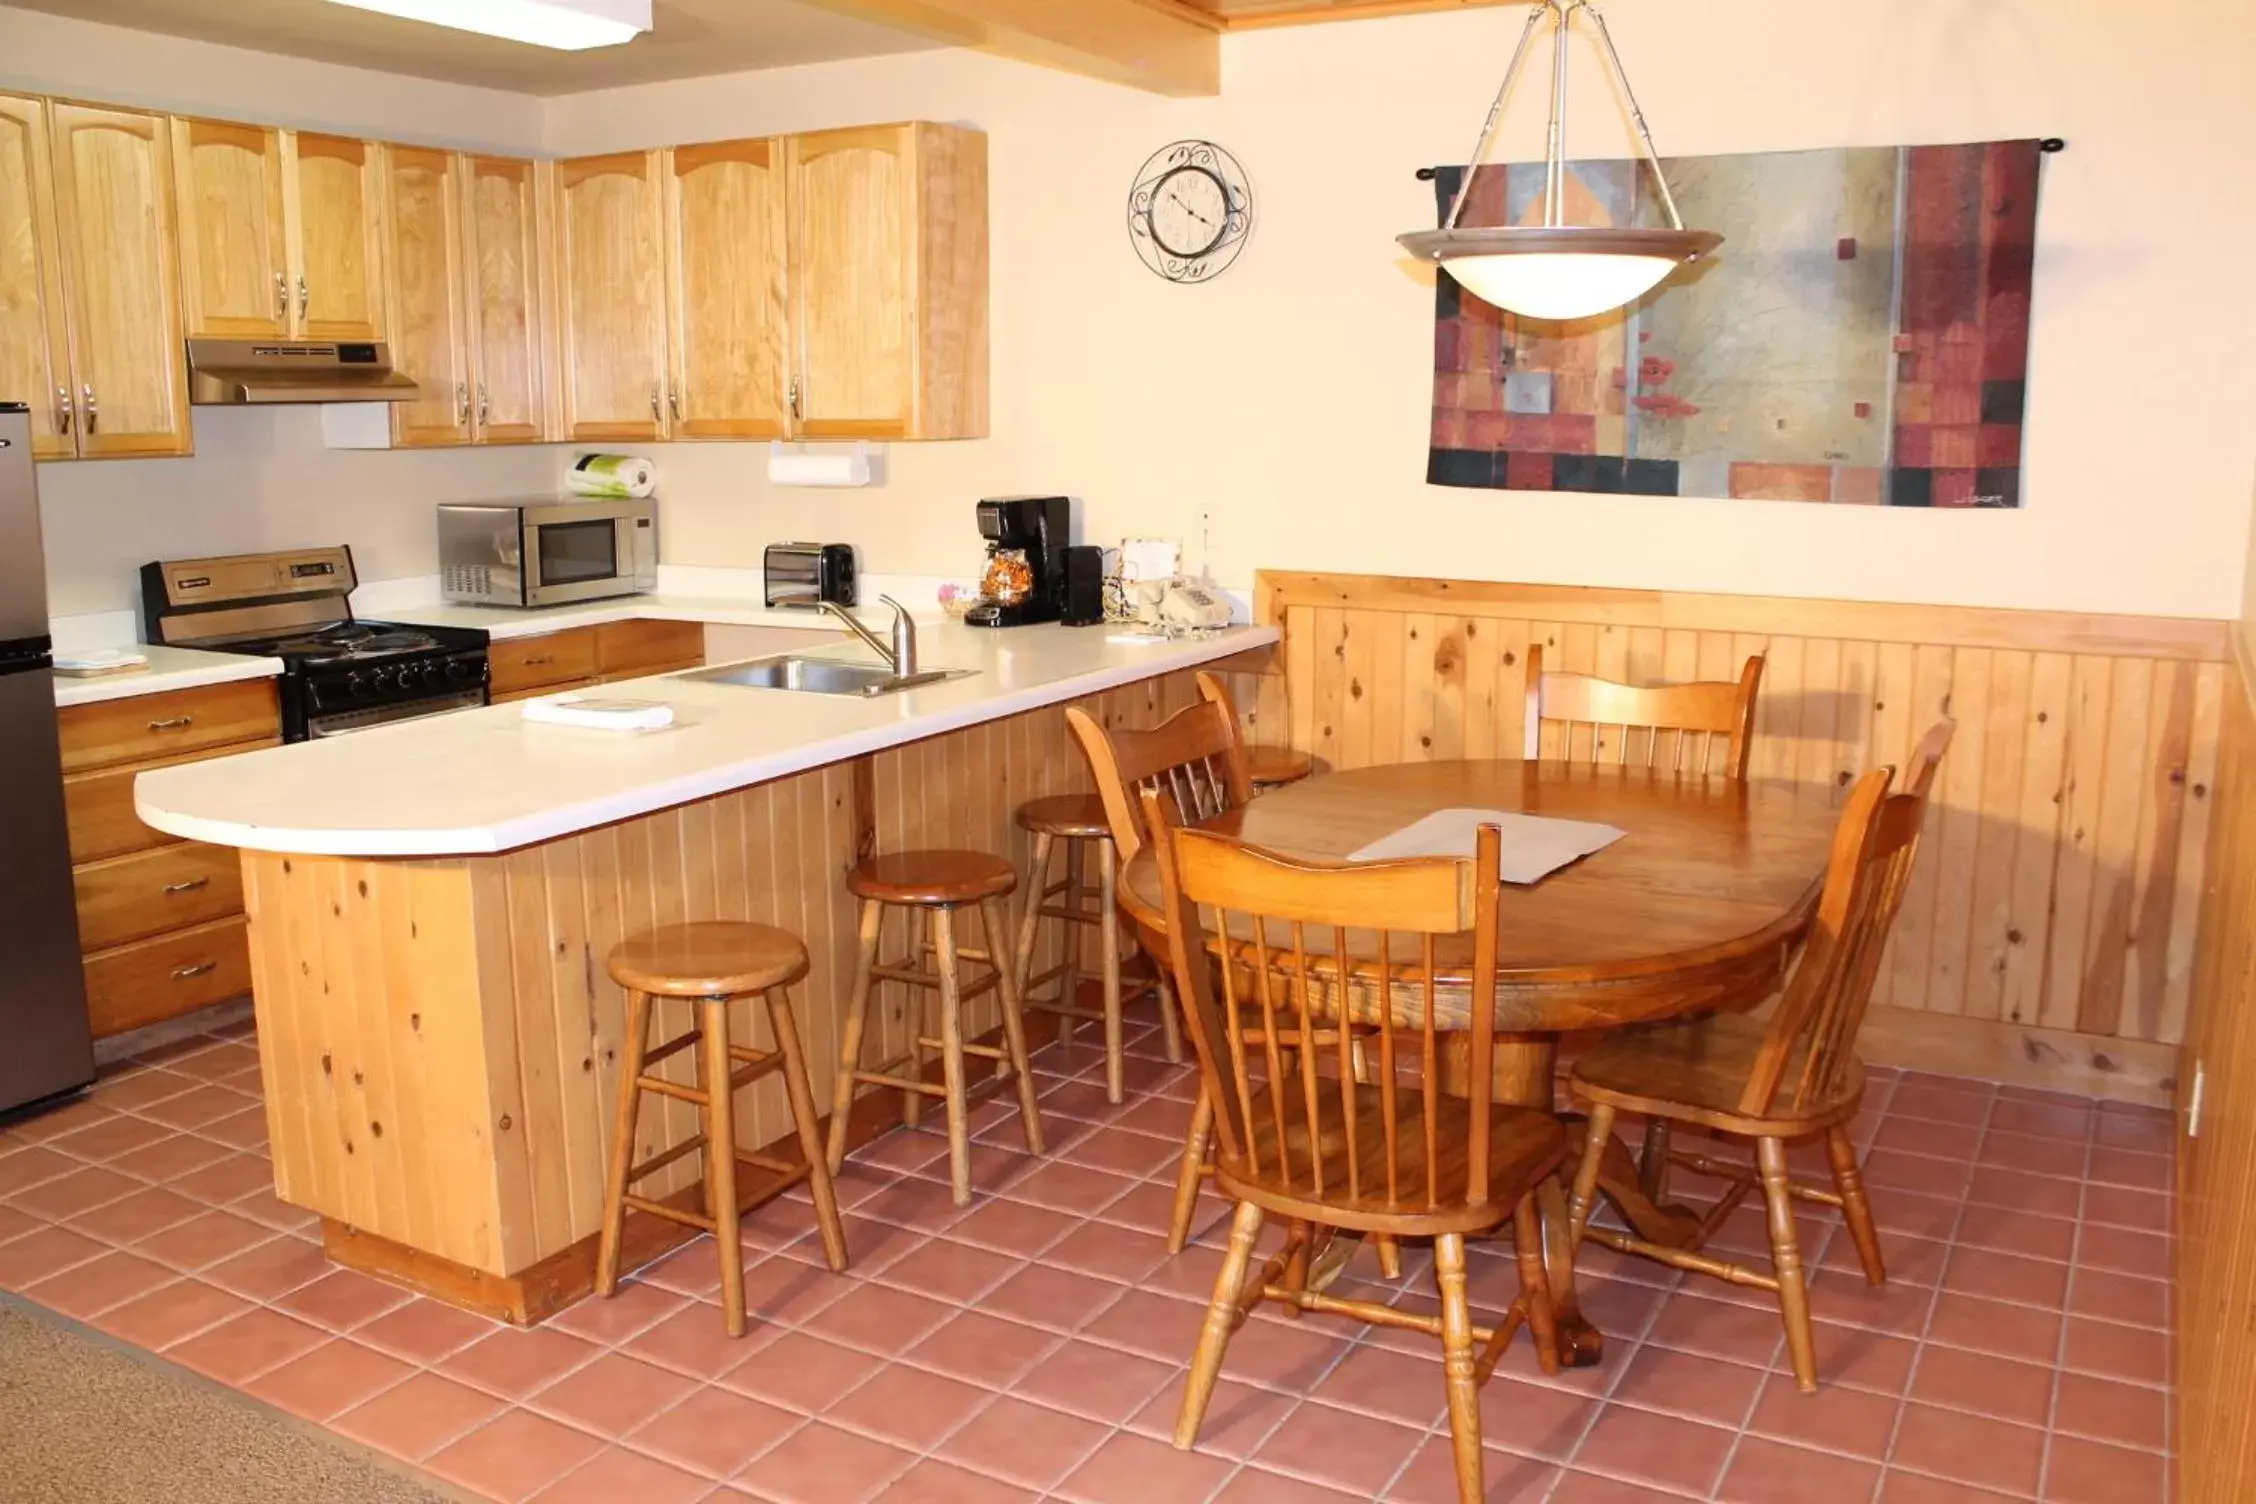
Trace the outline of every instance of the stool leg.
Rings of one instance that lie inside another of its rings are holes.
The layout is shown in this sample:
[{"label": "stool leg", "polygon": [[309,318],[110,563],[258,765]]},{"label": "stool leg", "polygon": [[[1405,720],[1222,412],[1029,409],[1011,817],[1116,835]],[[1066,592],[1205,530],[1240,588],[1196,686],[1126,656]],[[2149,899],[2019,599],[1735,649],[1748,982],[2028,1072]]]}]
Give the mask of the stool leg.
[{"label": "stool leg", "polygon": [[[1006,973],[999,973],[1000,1012],[1010,1070],[1014,1072],[1022,1117],[1022,1126],[1029,1152],[1040,1156],[1046,1150],[1028,1057],[1021,999],[1014,980]],[[1008,931],[1009,909],[1000,897],[981,901],[982,924],[989,943]]]},{"label": "stool leg", "polygon": [[864,899],[861,906],[857,961],[843,1029],[841,1048],[833,1090],[833,1105],[827,1163],[832,1174],[839,1172],[844,1157],[864,1033],[867,1007],[872,987],[871,969],[876,961],[883,906],[875,900]]},{"label": "stool leg", "polygon": [[1096,857],[1100,865],[1099,886],[1101,947],[1107,1091],[1108,1101],[1116,1106],[1124,1103],[1124,1030],[1122,1012],[1122,964],[1117,897],[1117,864],[1113,857],[1113,845],[1108,839],[1097,842]]},{"label": "stool leg", "polygon": [[640,1089],[638,1083],[646,1056],[650,1000],[647,994],[632,989],[625,991],[625,1019],[617,1101],[604,1199],[596,1284],[597,1293],[609,1298],[616,1290],[625,1207],[624,1201],[635,1152],[634,1138]]},{"label": "stool leg", "polygon": [[728,1017],[729,998],[700,999],[701,1054],[704,1072],[705,1183],[708,1216],[712,1218],[720,1266],[726,1331],[732,1337],[741,1337],[746,1329],[745,1300],[736,1169],[736,1143]]},{"label": "stool leg", "polygon": [[[1078,926],[1067,920],[1062,926],[1063,949],[1061,958],[1064,968],[1060,977],[1059,1000],[1069,1006],[1078,1005],[1082,940]],[[1087,843],[1077,838],[1067,842],[1064,906],[1077,912],[1082,908],[1085,876],[1083,848]],[[1062,1014],[1057,1017],[1057,1040],[1062,1046],[1070,1042],[1077,1020]],[[1043,900],[1037,889],[1028,895],[1030,907],[1038,912]]]},{"label": "stool leg", "polygon": [[1018,987],[1022,998],[1028,994],[1035,950],[1038,940],[1041,904],[1039,897],[1046,884],[1056,837],[1046,832],[1037,832],[1025,890],[1033,898],[1021,920],[1014,959]]},{"label": "stool leg", "polygon": [[[927,1000],[922,988],[909,987],[904,1013],[908,1029],[908,1073],[911,1078],[922,1079],[927,1061],[923,1039],[927,1014]],[[927,912],[920,907],[906,910],[904,923],[909,935],[909,965],[923,968],[932,937]],[[920,1123],[925,1100],[921,1093],[904,1090],[902,1105],[904,1126],[914,1130]]]},{"label": "stool leg", "polygon": [[809,1167],[809,1187],[828,1264],[834,1272],[842,1272],[849,1261],[834,1189],[819,1136],[816,1111],[795,1016],[787,990],[778,987],[765,994],[772,1034],[784,1059],[783,1074],[798,1138]]},{"label": "stool leg", "polygon": [[1161,1019],[1166,1056],[1169,1062],[1179,1064],[1184,1058],[1180,1016],[1174,999],[1172,986],[1168,977],[1168,963],[1165,956],[1152,956],[1152,961],[1158,976],[1156,993]]},{"label": "stool leg", "polygon": [[962,1034],[958,961],[953,908],[941,907],[932,912],[932,923],[936,943],[940,1000],[940,1024],[951,1181],[954,1201],[958,1206],[968,1205],[971,1199],[967,1097]]}]

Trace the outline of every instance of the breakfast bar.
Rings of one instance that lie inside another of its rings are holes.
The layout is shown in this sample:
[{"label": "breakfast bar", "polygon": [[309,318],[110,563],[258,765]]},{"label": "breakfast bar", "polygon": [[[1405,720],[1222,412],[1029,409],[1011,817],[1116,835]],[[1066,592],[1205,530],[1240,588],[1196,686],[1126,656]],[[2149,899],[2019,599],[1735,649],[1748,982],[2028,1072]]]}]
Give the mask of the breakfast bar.
[{"label": "breakfast bar", "polygon": [[[997,634],[951,624],[926,629],[925,666],[971,672],[883,697],[813,695],[678,675],[627,682],[605,693],[669,703],[674,725],[630,734],[529,722],[512,704],[143,774],[135,788],[138,816],[160,831],[241,850],[261,1066],[278,1197],[322,1216],[329,1255],[470,1308],[530,1323],[590,1289],[625,1005],[603,962],[621,938],[657,925],[703,919],[755,919],[802,937],[813,964],[795,999],[819,1093],[835,1068],[857,937],[843,872],[869,852],[947,846],[994,852],[1023,870],[1030,839],[1012,820],[1021,801],[1089,786],[1063,710],[1075,703],[1108,725],[1148,726],[1195,697],[1194,670],[1254,664],[1278,637],[1265,626],[1172,641],[1050,626]],[[791,1136],[781,1080],[751,1088],[738,1110],[747,1149]],[[698,1119],[687,1102],[644,1112],[634,1149],[641,1160],[694,1138]],[[651,1196],[695,1196],[697,1156],[682,1156],[643,1184]],[[899,1003],[870,1020],[885,1055],[906,1047]],[[766,1027],[741,1000],[732,1035],[764,1043]],[[689,1004],[661,1002],[660,1026],[668,1036],[686,1028]],[[966,1010],[969,1031],[995,1025],[991,997]],[[691,1059],[678,1055],[659,1070],[690,1081]],[[860,662],[863,649],[838,646],[824,656]]]}]

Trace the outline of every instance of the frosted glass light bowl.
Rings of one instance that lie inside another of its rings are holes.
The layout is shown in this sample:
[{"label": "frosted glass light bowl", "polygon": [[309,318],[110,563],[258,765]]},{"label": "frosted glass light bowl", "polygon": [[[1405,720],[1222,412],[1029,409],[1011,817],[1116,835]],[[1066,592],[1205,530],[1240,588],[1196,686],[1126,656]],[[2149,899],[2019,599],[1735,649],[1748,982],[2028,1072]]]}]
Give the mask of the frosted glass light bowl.
[{"label": "frosted glass light bowl", "polygon": [[1418,258],[1435,262],[1477,298],[1516,314],[1549,320],[1573,320],[1601,314],[1636,301],[1681,266],[1698,259],[1722,243],[1722,236],[1706,231],[1596,227],[1522,226],[1425,231],[1399,236],[1397,242]]}]

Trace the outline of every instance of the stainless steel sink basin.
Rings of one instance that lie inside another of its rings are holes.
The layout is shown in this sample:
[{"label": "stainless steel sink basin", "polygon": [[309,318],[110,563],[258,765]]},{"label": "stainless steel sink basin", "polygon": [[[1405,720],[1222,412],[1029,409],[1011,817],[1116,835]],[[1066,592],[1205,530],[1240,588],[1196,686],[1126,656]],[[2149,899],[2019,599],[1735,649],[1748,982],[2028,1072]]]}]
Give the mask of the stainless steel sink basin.
[{"label": "stainless steel sink basin", "polygon": [[898,678],[885,666],[792,655],[786,655],[708,668],[678,675],[682,678],[746,687],[864,698],[873,698],[969,675],[971,670],[938,669]]}]

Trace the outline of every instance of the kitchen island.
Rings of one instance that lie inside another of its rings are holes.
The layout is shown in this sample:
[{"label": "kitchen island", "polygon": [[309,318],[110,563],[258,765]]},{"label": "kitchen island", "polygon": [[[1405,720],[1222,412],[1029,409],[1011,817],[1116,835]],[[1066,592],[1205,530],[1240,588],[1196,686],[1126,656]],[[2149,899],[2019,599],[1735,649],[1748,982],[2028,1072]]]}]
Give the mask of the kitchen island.
[{"label": "kitchen island", "polygon": [[[867,851],[948,845],[998,852],[1023,869],[1030,842],[1012,818],[1025,799],[1090,786],[1062,711],[1076,702],[1111,725],[1150,725],[1194,698],[1193,670],[1266,653],[1276,631],[1252,627],[1171,643],[1055,625],[989,632],[952,624],[924,629],[924,667],[968,669],[971,675],[872,700],[744,688],[676,674],[607,687],[605,695],[667,700],[678,718],[666,731],[624,734],[526,723],[515,706],[494,707],[144,774],[135,786],[138,816],[155,829],[240,850],[269,1133],[279,1197],[323,1216],[330,1255],[487,1313],[533,1322],[585,1292],[591,1279],[624,1008],[604,959],[621,937],[658,924],[730,917],[778,924],[806,940],[814,967],[794,992],[819,1097],[834,1070],[856,934],[843,872]],[[787,1138],[792,1130],[778,1079],[751,1089],[738,1112],[746,1148]],[[637,1160],[695,1136],[694,1109],[671,1101],[643,1112]],[[904,1052],[907,1026],[897,996],[872,1015],[873,1058]],[[698,1156],[686,1156],[644,1183],[651,1194],[695,1197]],[[658,1025],[669,1036],[688,1028],[687,1005],[665,1004]],[[742,1004],[733,1031],[760,1046],[766,1033]],[[655,1252],[672,1225],[652,1223],[640,1248]],[[687,1053],[665,1062],[688,1081]],[[844,643],[824,656],[867,657]],[[997,1021],[968,1009],[974,1030]]]}]

